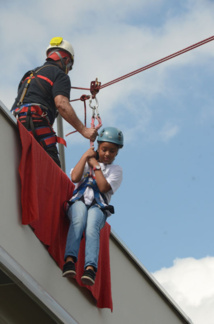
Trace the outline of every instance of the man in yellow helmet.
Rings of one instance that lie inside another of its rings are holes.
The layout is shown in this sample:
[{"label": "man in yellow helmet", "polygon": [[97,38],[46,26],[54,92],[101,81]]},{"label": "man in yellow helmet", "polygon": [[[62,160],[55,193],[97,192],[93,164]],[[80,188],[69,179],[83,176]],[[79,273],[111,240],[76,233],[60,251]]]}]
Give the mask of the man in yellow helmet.
[{"label": "man in yellow helmet", "polygon": [[79,119],[69,101],[70,97],[71,82],[68,73],[72,68],[74,61],[74,51],[71,44],[67,41],[60,37],[56,37],[51,40],[46,52],[46,62],[41,66],[33,70],[26,73],[21,80],[18,87],[18,94],[12,107],[11,111],[17,116],[19,120],[34,136],[40,144],[60,167],[60,162],[56,145],[57,142],[62,143],[63,140],[58,138],[53,130],[52,126],[58,113],[84,137],[93,141],[96,139],[97,133],[95,129],[85,127]]}]

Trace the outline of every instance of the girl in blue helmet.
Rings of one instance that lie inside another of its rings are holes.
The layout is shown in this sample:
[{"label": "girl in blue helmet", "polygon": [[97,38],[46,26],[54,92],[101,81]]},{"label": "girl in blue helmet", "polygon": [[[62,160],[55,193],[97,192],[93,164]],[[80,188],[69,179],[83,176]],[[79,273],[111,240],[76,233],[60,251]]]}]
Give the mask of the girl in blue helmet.
[{"label": "girl in blue helmet", "polygon": [[70,221],[65,251],[65,262],[62,275],[65,277],[72,277],[76,276],[75,263],[77,260],[81,239],[84,231],[85,233],[85,269],[81,279],[84,284],[89,285],[94,285],[98,262],[100,234],[100,230],[104,227],[107,217],[114,213],[114,207],[109,205],[111,197],[120,186],[122,179],[122,170],[120,166],[113,164],[113,162],[118,153],[119,149],[123,147],[123,135],[121,131],[113,127],[106,127],[100,133],[97,139],[98,145],[97,152],[93,147],[87,150],[82,156],[77,164],[71,171],[71,179],[76,185],[73,195],[69,203],[67,214]]}]

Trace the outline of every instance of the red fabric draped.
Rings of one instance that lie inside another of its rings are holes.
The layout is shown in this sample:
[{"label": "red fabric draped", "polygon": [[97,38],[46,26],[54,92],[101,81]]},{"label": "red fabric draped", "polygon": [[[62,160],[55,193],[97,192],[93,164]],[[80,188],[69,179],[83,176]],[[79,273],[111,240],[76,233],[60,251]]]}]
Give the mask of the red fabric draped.
[{"label": "red fabric draped", "polygon": [[[56,164],[42,148],[30,133],[26,130],[22,124],[18,120],[18,125],[22,147],[22,153],[19,168],[19,172],[21,180],[22,225],[30,225],[33,229],[35,234],[41,242],[47,246],[48,251],[62,270],[64,262],[64,253],[69,222],[66,217],[64,209],[64,202],[72,196],[74,185],[67,176]],[[102,308],[109,308],[113,310],[111,291],[110,262],[109,247],[110,225],[107,223],[101,231],[100,240],[100,251],[98,265],[98,269],[95,283],[93,287],[86,286],[91,292],[97,303],[97,307]],[[82,238],[78,259],[76,266],[77,275],[76,280],[80,286],[84,286],[81,281],[81,277],[84,269],[85,240]]]}]

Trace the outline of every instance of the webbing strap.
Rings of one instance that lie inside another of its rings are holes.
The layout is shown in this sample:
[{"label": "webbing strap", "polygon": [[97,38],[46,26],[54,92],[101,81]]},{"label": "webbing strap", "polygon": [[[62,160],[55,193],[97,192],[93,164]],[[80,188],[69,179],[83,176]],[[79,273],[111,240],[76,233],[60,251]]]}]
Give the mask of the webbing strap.
[{"label": "webbing strap", "polygon": [[[48,78],[44,76],[40,75],[37,75],[35,76],[42,79],[46,81],[52,86],[53,86],[53,81],[52,81]],[[24,81],[29,79],[31,77],[27,77]],[[33,80],[35,77],[34,75],[32,78]]]},{"label": "webbing strap", "polygon": [[[65,145],[63,146],[67,146],[66,141],[62,138],[59,137],[54,134],[51,135],[41,140],[41,142],[44,142],[46,146],[48,146],[52,144],[59,143]],[[45,135],[45,134],[49,135],[50,133],[50,128],[48,127],[44,127],[40,128],[35,128],[35,132],[37,136]],[[30,131],[30,133],[33,133],[33,131]]]},{"label": "webbing strap", "polygon": [[[67,146],[66,141],[64,139],[57,136],[53,134],[39,141],[47,146],[48,146],[52,144],[59,143],[64,145]],[[49,127],[45,127],[40,129],[36,128],[35,131],[36,135],[39,136],[47,134],[50,134],[50,130]],[[33,131],[28,131],[32,134],[33,134]]]},{"label": "webbing strap", "polygon": [[71,201],[72,203],[79,199],[83,196],[86,189],[88,187],[92,188],[94,192],[94,197],[98,205],[102,208],[106,207],[105,206],[101,201],[100,196],[101,195],[107,205],[106,197],[105,196],[101,194],[97,185],[95,179],[93,179],[89,176],[86,177],[86,178],[78,188],[74,190],[73,195],[74,197],[76,194],[76,197],[72,198]]},{"label": "webbing strap", "polygon": [[39,128],[36,128],[35,131],[37,136],[39,136],[52,133],[52,132],[49,127],[43,127]]},{"label": "webbing strap", "polygon": [[[43,111],[39,105],[34,105],[30,106],[30,104],[27,105],[20,108],[17,108],[13,111],[20,117],[18,117],[22,123],[28,122],[29,116],[31,122],[43,122],[43,118],[47,115]],[[35,137],[37,136],[46,135],[44,134],[51,135],[46,138],[42,139],[41,140],[40,142],[42,146],[48,146],[52,144],[59,143],[63,145],[67,146],[66,142],[63,138],[56,136],[54,131],[52,130],[52,126],[50,125],[46,127],[35,127],[34,125],[30,125],[31,132]],[[35,119],[32,115],[34,114],[41,117],[39,120],[37,116]]]},{"label": "webbing strap", "polygon": [[58,137],[55,135],[53,136],[51,136],[47,138],[43,139],[43,142],[48,146],[55,143],[59,143],[65,145],[66,147],[66,141],[62,138]]},{"label": "webbing strap", "polygon": [[[41,116],[44,114],[43,111],[39,105],[31,105],[30,108],[31,113],[36,113]],[[23,105],[23,107],[19,107],[14,110],[15,114],[23,113],[27,113],[29,109],[29,105]]]}]

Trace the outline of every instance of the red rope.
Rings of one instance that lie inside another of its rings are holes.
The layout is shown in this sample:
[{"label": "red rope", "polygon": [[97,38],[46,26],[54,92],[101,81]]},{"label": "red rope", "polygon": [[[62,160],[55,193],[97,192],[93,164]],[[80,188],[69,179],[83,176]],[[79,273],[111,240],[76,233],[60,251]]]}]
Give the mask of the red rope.
[{"label": "red rope", "polygon": [[129,73],[118,78],[106,83],[106,84],[101,85],[100,89],[104,88],[122,80],[123,80],[134,75],[150,68],[171,59],[184,53],[194,49],[207,43],[214,40],[214,36],[212,36],[208,38],[201,41],[181,50],[163,58],[159,60],[145,66],[141,68]]},{"label": "red rope", "polygon": [[89,90],[90,92],[90,88],[86,88],[78,87],[73,87],[73,86],[70,88],[76,89],[85,90]]},{"label": "red rope", "polygon": [[[87,117],[86,112],[87,114],[86,105],[86,99],[87,101],[90,97],[91,96],[83,95],[78,99],[74,100],[70,100],[73,101],[80,100],[84,102],[84,124],[86,127]],[[77,130],[76,130],[74,131],[73,131],[65,135],[67,136],[77,132]]]},{"label": "red rope", "polygon": [[[123,80],[136,74],[144,71],[155,66],[173,58],[194,49],[207,43],[214,40],[214,35],[210,37],[205,39],[192,45],[174,53],[154,62],[143,67],[139,69],[133,71],[120,77],[113,80],[102,85],[100,84],[98,89],[102,89],[113,84]],[[85,117],[85,126],[86,124],[86,105],[85,101],[89,99],[91,97],[89,96],[84,95],[78,99],[70,100],[70,102],[80,100],[84,101]],[[90,91],[92,89],[90,88],[71,87],[71,88],[76,89],[86,90]],[[65,136],[77,132],[75,131],[74,131],[70,133]]]}]

